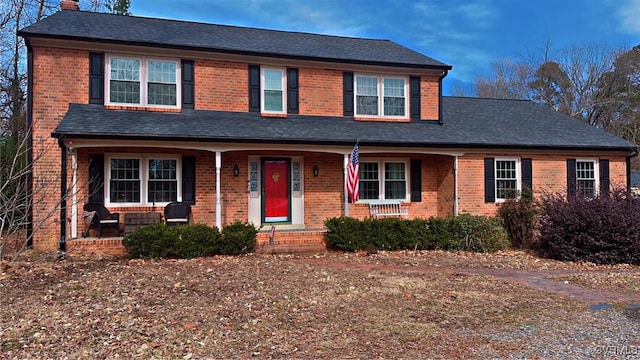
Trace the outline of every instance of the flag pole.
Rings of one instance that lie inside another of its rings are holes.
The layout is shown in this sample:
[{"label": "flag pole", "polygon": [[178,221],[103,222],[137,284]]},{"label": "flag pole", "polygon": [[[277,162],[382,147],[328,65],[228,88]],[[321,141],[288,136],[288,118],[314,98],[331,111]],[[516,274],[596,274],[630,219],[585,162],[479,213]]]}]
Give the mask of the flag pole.
[{"label": "flag pole", "polygon": [[348,177],[349,154],[345,154],[344,157],[343,171],[344,175],[344,215],[345,217],[349,217],[349,199],[347,187]]},{"label": "flag pole", "polygon": [[[351,155],[353,151],[344,155],[344,163],[343,167],[344,177],[344,217],[348,217],[350,213],[349,208],[349,193],[348,189],[349,173],[349,168],[351,160]],[[357,147],[360,139],[357,139],[355,147]]]}]

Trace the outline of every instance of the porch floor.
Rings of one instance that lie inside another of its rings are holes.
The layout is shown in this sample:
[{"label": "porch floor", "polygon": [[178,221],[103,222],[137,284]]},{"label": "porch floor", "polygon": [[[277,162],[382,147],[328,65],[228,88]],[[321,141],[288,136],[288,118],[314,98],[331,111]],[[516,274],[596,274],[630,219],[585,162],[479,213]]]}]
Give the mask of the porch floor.
[{"label": "porch floor", "polygon": [[[302,229],[298,230],[276,230],[271,240],[268,230],[259,231],[257,235],[255,253],[296,253],[319,252],[326,250],[326,244],[324,238],[327,229]],[[123,256],[126,252],[122,242],[123,237],[114,236],[108,237],[92,237],[69,239],[66,244],[67,255],[71,256],[78,255],[106,255]]]}]

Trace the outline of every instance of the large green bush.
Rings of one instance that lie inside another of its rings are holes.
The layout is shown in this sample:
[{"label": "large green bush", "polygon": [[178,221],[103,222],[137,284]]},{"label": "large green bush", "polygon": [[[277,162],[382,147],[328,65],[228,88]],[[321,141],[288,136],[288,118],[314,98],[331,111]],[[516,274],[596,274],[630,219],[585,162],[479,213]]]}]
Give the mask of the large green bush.
[{"label": "large green bush", "polygon": [[462,215],[457,217],[407,220],[399,219],[366,219],[362,221],[347,217],[332,218],[325,221],[325,225],[329,230],[325,236],[327,242],[330,248],[345,251],[357,251],[373,246],[378,249],[386,250],[417,249],[425,250],[440,249],[451,251],[459,250],[481,252],[492,252],[508,248],[508,236],[497,219],[478,216]]},{"label": "large green bush", "polygon": [[568,198],[559,194],[547,194],[541,197],[540,202],[541,213],[539,223],[539,252],[541,256],[566,261],[587,261],[600,264],[614,264],[619,263],[640,264],[640,198],[621,190],[591,198],[572,197]]},{"label": "large green bush", "polygon": [[134,258],[158,258],[175,257],[174,252],[174,246],[177,236],[174,230],[168,227],[164,224],[156,224],[139,228],[124,237],[122,243],[126,250],[129,257]]},{"label": "large green bush", "polygon": [[236,221],[232,224],[223,227],[221,237],[216,246],[216,253],[226,255],[238,255],[244,253],[250,253],[255,250],[256,240],[256,236],[259,230],[253,224]]},{"label": "large green bush", "polygon": [[513,248],[526,249],[535,249],[535,226],[537,218],[538,210],[535,200],[532,197],[531,191],[523,191],[522,196],[518,199],[509,199],[502,203],[498,209],[498,216],[503,226],[509,235],[510,242]]},{"label": "large green bush", "polygon": [[216,227],[212,227],[202,224],[195,224],[197,225],[179,226],[169,227],[175,230],[178,234],[175,245],[175,255],[179,258],[194,258],[212,255],[216,253],[216,244],[219,240],[220,234]]},{"label": "large green bush", "polygon": [[134,231],[123,238],[122,242],[127,251],[128,256],[132,258],[190,258],[213,255],[220,236],[218,229],[199,224],[195,225],[175,226],[169,227],[164,224],[156,224],[139,228]]}]

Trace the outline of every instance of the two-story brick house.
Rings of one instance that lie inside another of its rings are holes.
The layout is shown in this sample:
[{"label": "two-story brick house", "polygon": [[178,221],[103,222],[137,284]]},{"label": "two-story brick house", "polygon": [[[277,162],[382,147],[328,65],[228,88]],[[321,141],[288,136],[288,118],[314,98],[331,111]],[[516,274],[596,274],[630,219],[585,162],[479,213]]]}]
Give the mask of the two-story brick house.
[{"label": "two-story brick house", "polygon": [[[33,223],[43,223],[34,236],[35,249],[53,249],[65,241],[70,249],[100,246],[107,252],[119,247],[119,239],[87,240],[79,236],[87,227],[80,219],[84,202],[102,202],[109,210],[123,213],[159,211],[171,200],[191,203],[193,222],[221,226],[239,220],[277,229],[275,245],[285,250],[322,248],[323,220],[337,216],[367,217],[371,201],[400,200],[413,217],[447,216],[462,213],[494,215],[499,204],[513,192],[529,187],[536,193],[578,191],[590,195],[614,185],[626,186],[630,157],[637,155],[634,144],[527,101],[442,97],[442,80],[453,67],[389,41],[268,30],[77,11],[76,1],[62,0],[61,11],[18,32],[28,42],[29,118],[35,143],[53,148],[36,160],[32,178],[61,177],[60,186],[50,190],[50,199],[33,207]],[[360,200],[350,204],[345,191],[348,157],[357,141],[360,153]],[[57,202],[62,203],[60,216],[44,221]],[[266,232],[259,234],[259,245],[267,242]]]}]

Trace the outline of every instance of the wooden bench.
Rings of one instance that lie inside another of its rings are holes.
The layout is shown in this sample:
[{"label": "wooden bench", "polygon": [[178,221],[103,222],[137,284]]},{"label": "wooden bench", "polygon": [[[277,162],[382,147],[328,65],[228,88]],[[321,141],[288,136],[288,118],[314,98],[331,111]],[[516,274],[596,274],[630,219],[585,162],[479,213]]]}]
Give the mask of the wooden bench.
[{"label": "wooden bench", "polygon": [[408,219],[409,211],[408,207],[403,207],[401,201],[393,200],[383,200],[381,201],[375,201],[369,203],[370,215],[373,218],[398,217]]}]

